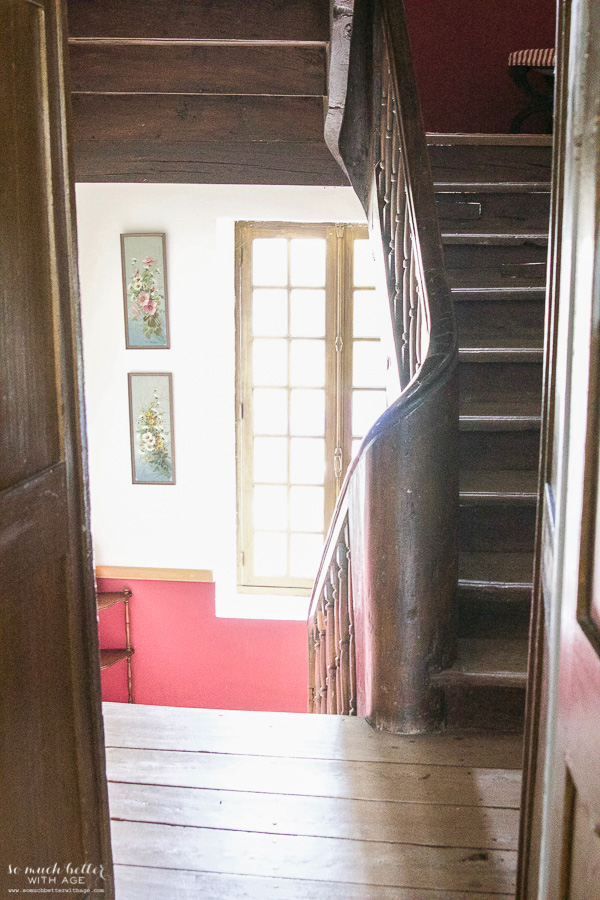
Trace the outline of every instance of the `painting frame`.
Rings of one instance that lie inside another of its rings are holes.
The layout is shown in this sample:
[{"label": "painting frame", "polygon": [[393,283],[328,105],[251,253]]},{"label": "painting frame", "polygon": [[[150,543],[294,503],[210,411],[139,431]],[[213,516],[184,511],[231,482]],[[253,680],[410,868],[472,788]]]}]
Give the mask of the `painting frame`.
[{"label": "painting frame", "polygon": [[126,349],[170,349],[169,317],[167,275],[166,234],[161,232],[132,232],[120,234],[124,321]]},{"label": "painting frame", "polygon": [[129,372],[128,379],[129,413],[132,484],[155,485],[172,485],[176,484],[173,396],[173,381],[171,372]]}]

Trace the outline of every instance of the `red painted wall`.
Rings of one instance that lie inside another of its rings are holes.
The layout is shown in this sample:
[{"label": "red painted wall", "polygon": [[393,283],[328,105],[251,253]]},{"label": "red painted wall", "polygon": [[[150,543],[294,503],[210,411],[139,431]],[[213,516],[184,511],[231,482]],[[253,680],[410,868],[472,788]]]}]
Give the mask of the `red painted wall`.
[{"label": "red painted wall", "polygon": [[511,117],[526,105],[527,101],[508,76],[507,68],[508,54],[513,50],[553,47],[555,43],[556,0],[404,0],[407,15],[410,38],[426,129],[439,132],[507,133]]},{"label": "red painted wall", "polygon": [[[98,591],[119,591],[127,584],[133,591],[130,607],[132,641],[135,651],[132,664],[134,701],[141,704],[247,710],[306,712],[308,674],[305,623],[294,621],[245,620],[216,618],[214,611],[214,584],[203,583],[98,579]],[[99,613],[99,639],[101,648],[124,646],[124,606],[119,604]],[[127,702],[126,665],[124,661],[102,672],[102,694],[104,700]]]}]

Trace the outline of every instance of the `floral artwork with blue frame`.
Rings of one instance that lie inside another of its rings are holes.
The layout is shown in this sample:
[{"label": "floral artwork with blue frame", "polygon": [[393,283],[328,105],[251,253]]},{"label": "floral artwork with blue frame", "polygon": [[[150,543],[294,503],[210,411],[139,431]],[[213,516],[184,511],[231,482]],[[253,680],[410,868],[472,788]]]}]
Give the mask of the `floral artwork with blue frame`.
[{"label": "floral artwork with blue frame", "polygon": [[124,300],[126,348],[131,349],[148,349],[169,348],[169,328],[167,298],[165,234],[121,234],[121,248]]},{"label": "floral artwork with blue frame", "polygon": [[170,373],[128,373],[129,394],[132,479],[134,484],[175,484],[172,385],[172,377]]}]

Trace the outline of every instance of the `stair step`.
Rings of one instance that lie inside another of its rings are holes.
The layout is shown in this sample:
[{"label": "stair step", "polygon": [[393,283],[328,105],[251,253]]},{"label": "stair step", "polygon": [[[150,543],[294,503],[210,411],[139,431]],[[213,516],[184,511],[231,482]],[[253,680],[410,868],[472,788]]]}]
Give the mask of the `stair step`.
[{"label": "stair step", "polygon": [[492,552],[462,552],[459,558],[459,588],[462,595],[473,592],[478,593],[494,593],[509,599],[513,594],[521,600],[524,593],[531,593],[533,572],[533,552],[496,553]]},{"label": "stair step", "polygon": [[479,228],[475,222],[469,228],[450,228],[446,224],[441,231],[442,239],[445,245],[460,244],[500,245],[511,246],[521,245],[525,243],[533,243],[539,246],[548,246],[548,229],[530,229],[525,226],[512,224],[508,228],[506,223],[493,223],[483,222]]},{"label": "stair step", "polygon": [[539,232],[546,235],[549,230],[550,194],[545,192],[529,193],[524,197],[522,193],[501,193],[491,192],[473,193],[447,190],[437,193],[435,198],[439,218],[443,230],[457,230],[461,224],[464,230],[475,228],[481,231],[488,222],[494,232],[503,228],[511,233],[516,228]]},{"label": "stair step", "polygon": [[459,348],[459,360],[465,362],[543,362],[543,348],[537,347],[522,347],[490,346],[491,342],[489,341],[484,345],[475,347],[463,346]]},{"label": "stair step", "polygon": [[457,657],[453,666],[434,675],[431,681],[439,686],[502,687],[512,687],[525,688],[527,680],[527,655],[528,647],[526,639],[512,638],[466,638],[457,640]]},{"label": "stair step", "polygon": [[545,300],[546,265],[545,261],[524,265],[494,265],[483,268],[476,268],[469,269],[448,267],[447,274],[454,300],[501,300],[536,299],[541,301]]},{"label": "stair step", "polygon": [[429,154],[436,190],[451,185],[464,190],[485,190],[489,188],[495,191],[504,190],[513,192],[521,190],[550,190],[552,145],[524,145],[488,142],[459,143],[454,141],[443,142],[437,137],[429,140]]},{"label": "stair step", "polygon": [[458,526],[459,545],[462,552],[493,553],[497,554],[525,552],[530,551],[534,544],[536,519],[536,504],[531,502],[527,503],[505,503],[500,501],[480,503],[465,499],[461,501],[459,509]]},{"label": "stair step", "polygon": [[459,436],[460,471],[479,470],[487,471],[512,470],[537,471],[539,463],[539,433],[532,431],[462,431]]},{"label": "stair step", "polygon": [[504,431],[509,430],[538,430],[541,425],[540,403],[535,401],[517,399],[508,401],[502,400],[479,401],[475,400],[465,400],[460,402],[459,419],[459,429],[464,430]]},{"label": "stair step", "polygon": [[500,502],[504,504],[535,505],[537,500],[537,471],[493,470],[489,471],[481,470],[468,470],[460,472],[460,500],[483,504]]}]

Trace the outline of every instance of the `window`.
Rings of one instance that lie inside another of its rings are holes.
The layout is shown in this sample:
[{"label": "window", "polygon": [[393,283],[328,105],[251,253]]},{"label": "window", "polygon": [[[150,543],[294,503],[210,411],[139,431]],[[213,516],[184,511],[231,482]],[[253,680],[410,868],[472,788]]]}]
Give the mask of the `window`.
[{"label": "window", "polygon": [[365,226],[239,223],[237,227],[238,294],[237,319],[238,580],[241,589],[298,593],[310,591],[319,564],[324,538],[346,467],[368,429],[386,407],[386,358],[381,345],[374,285],[374,267]]}]

